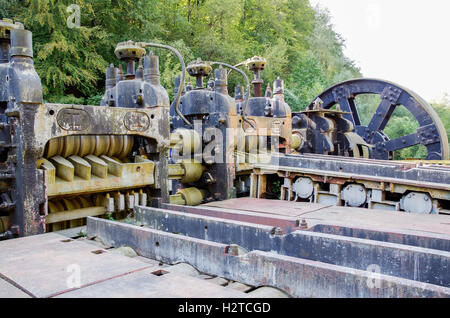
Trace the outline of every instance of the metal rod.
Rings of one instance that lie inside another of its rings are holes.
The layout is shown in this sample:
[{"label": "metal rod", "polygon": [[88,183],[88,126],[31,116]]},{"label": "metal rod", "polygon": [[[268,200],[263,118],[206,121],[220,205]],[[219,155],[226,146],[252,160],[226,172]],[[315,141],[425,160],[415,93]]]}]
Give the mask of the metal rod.
[{"label": "metal rod", "polygon": [[229,68],[238,72],[243,76],[247,86],[246,96],[245,100],[245,104],[243,110],[243,114],[242,116],[244,121],[248,123],[252,128],[256,130],[255,126],[252,122],[247,119],[246,112],[248,106],[250,94],[250,85],[249,80],[246,74],[241,70],[231,65],[221,62],[209,62],[210,65],[221,65]]},{"label": "metal rod", "polygon": [[51,213],[47,215],[46,220],[46,224],[51,224],[60,222],[73,220],[80,219],[90,216],[97,216],[105,214],[107,212],[105,207],[89,207],[87,208],[77,209],[73,210],[57,212]]},{"label": "metal rod", "polygon": [[179,87],[175,101],[175,111],[180,118],[187,124],[190,126],[194,125],[187,119],[187,118],[183,116],[179,109],[179,105],[181,97],[182,92],[185,85],[185,69],[186,69],[184,60],[179,51],[174,48],[170,46],[155,43],[147,42],[139,42],[138,45],[145,48],[146,47],[154,47],[166,49],[171,51],[176,55],[180,62],[182,70],[180,82],[180,87]]}]

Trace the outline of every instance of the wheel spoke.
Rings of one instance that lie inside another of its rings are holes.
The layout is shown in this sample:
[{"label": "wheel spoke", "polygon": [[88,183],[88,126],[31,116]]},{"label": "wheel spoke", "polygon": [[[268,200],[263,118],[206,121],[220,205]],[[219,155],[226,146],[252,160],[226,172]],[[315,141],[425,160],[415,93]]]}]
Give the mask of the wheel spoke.
[{"label": "wheel spoke", "polygon": [[360,125],[360,119],[354,103],[353,99],[342,98],[339,102],[340,107],[342,111],[350,113],[351,114],[344,114],[343,117],[348,120],[351,121],[354,126]]},{"label": "wheel spoke", "polygon": [[386,151],[394,151],[399,150],[410,147],[420,144],[419,134],[418,133],[414,133],[409,135],[394,139],[388,141],[384,143],[386,148],[385,147]]},{"label": "wheel spoke", "polygon": [[354,98],[352,98],[348,100],[351,110],[351,111],[353,115],[354,122],[356,126],[360,126],[361,124],[361,122],[359,114],[357,108],[355,104],[355,102]]},{"label": "wheel spoke", "polygon": [[372,131],[383,131],[387,124],[391,116],[394,111],[396,106],[392,104],[389,100],[385,99],[383,99],[381,103],[379,105],[374,115],[369,124],[368,128]]}]

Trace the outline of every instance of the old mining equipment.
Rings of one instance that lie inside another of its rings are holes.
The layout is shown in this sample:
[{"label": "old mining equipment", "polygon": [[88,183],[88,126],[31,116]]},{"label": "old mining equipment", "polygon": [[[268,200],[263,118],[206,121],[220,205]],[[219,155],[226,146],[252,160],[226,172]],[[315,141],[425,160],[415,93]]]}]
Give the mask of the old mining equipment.
[{"label": "old mining equipment", "polygon": [[[356,79],[337,84],[320,94],[307,108],[306,112],[294,113],[293,118],[293,130],[298,131],[302,139],[302,146],[298,149],[302,153],[324,154],[385,160],[393,160],[395,151],[418,145],[424,146],[427,150],[427,160],[448,160],[450,151],[445,128],[439,117],[430,105],[415,93],[394,83],[375,79]],[[403,108],[408,111],[417,122],[419,127],[415,133],[390,140],[383,132],[397,108]],[[366,95],[378,96],[380,101],[375,113],[367,126],[363,124],[359,114],[357,97]]]},{"label": "old mining equipment", "polygon": [[[172,156],[175,164],[170,166],[169,170],[179,168],[176,164],[185,166],[196,177],[189,181],[184,177],[181,184],[177,181],[173,189],[178,191],[171,199],[172,203],[194,205],[206,200],[224,200],[250,193],[250,179],[253,163],[270,160],[270,151],[290,153],[292,139],[300,143],[299,137],[291,135],[291,110],[284,100],[283,81],[279,78],[274,82],[273,95],[270,85],[267,89],[265,96],[261,96],[261,87],[263,83],[260,74],[267,64],[264,58],[254,57],[235,66],[217,62],[205,62],[198,60],[189,64],[186,71],[197,80],[195,88],[188,84],[180,103],[180,108],[177,112],[174,103],[171,110],[172,119],[171,123],[172,131],[171,141],[178,154],[182,153],[188,157],[182,156],[177,160]],[[240,85],[236,87],[235,98],[229,97],[227,83],[229,73],[226,68],[236,71],[242,75],[248,87],[245,95]],[[236,67],[246,65],[250,71],[254,72],[253,89],[253,97],[250,97],[250,83],[245,73]],[[210,79],[204,88],[203,78],[210,75],[213,65],[219,65],[214,74],[214,80]],[[180,79],[175,80],[175,93],[179,92]],[[195,200],[188,199],[194,194]]]},{"label": "old mining equipment", "polygon": [[[357,79],[335,85],[318,96],[304,112],[293,114],[293,134],[297,133],[301,141],[297,150],[301,155],[291,155],[272,157],[272,164],[254,164],[255,172],[252,178],[254,190],[250,196],[261,197],[267,189],[267,176],[274,173],[282,179],[281,200],[310,202],[334,205],[398,211],[427,214],[450,214],[450,168],[446,165],[442,165],[449,156],[448,140],[444,126],[431,106],[416,94],[398,85],[385,81],[370,79]],[[397,107],[404,107],[416,119],[419,126],[416,132],[402,137],[390,140],[383,132],[394,111]],[[381,101],[373,117],[367,126],[363,125],[359,116],[356,98],[364,94],[378,95]],[[422,144],[427,150],[427,160],[419,162],[393,162],[394,151]]]},{"label": "old mining equipment", "polygon": [[[175,107],[172,113],[179,114],[173,117],[171,123],[173,131],[172,138],[173,144],[182,139],[182,154],[178,153],[182,159],[176,161],[171,168],[175,168],[179,165],[184,166],[186,171],[190,171],[190,177],[185,176],[181,181],[186,184],[192,184],[191,188],[178,189],[179,191],[171,200],[183,200],[189,205],[201,203],[205,196],[210,196],[217,200],[225,200],[235,196],[233,184],[235,178],[234,155],[234,138],[235,130],[226,130],[237,126],[237,117],[234,99],[228,95],[227,80],[227,69],[220,67],[215,72],[214,90],[203,87],[203,78],[209,75],[212,70],[211,65],[198,60],[188,65],[187,70],[191,76],[196,77],[196,87],[192,88],[188,85],[185,93],[180,100],[179,110]],[[209,152],[210,157],[204,155],[207,142],[213,147]],[[211,142],[219,133],[224,138],[217,143]],[[183,88],[176,87],[177,92]]]},{"label": "old mining equipment", "polygon": [[[196,61],[188,65],[188,72],[197,79],[195,88],[188,84],[178,111],[172,106],[172,144],[182,141],[193,152],[201,153],[199,157],[192,156],[179,163],[177,167],[195,165],[196,181],[174,187],[179,192],[171,198],[172,203],[194,205],[210,200],[221,200],[242,195],[260,198],[274,197],[289,200],[417,213],[435,213],[448,214],[450,206],[450,170],[447,166],[432,164],[449,158],[448,140],[444,126],[432,108],[416,94],[398,85],[385,81],[369,79],[359,79],[340,83],[320,94],[305,111],[291,114],[290,106],[285,103],[283,81],[278,78],[274,81],[273,92],[270,86],[266,89],[265,96],[261,96],[262,81],[260,74],[267,64],[264,58],[254,57],[233,67],[227,64]],[[237,67],[245,65],[254,73],[252,98],[250,97],[248,79],[243,75],[247,83],[247,93],[238,84],[236,88],[234,101],[228,96],[226,71],[221,67],[215,71],[215,80],[209,80],[207,86],[203,87],[203,77],[208,76],[214,64],[220,64],[238,71]],[[396,107],[405,107],[417,120],[419,127],[416,133],[390,140],[383,132]],[[359,116],[356,98],[364,94],[379,95],[381,101],[375,114],[368,125],[364,126]],[[394,151],[421,144],[427,149],[427,162],[393,162]],[[218,163],[204,154],[215,128],[220,128],[225,143],[215,145],[216,152],[221,154],[223,163]],[[202,126],[205,132],[202,136]]]},{"label": "old mining equipment", "polygon": [[[184,73],[184,62],[177,51],[164,45],[128,42],[118,44],[114,54],[126,64],[126,73],[112,65],[106,69],[106,90],[100,106],[44,104],[41,81],[33,66],[32,34],[20,24],[4,19],[0,24],[0,137],[1,157],[0,192],[1,228],[2,238],[25,236],[84,225],[86,216],[102,216],[123,217],[137,205],[155,205],[169,200],[167,155],[170,143],[169,132],[169,96],[159,81],[158,57],[152,54],[146,55],[146,47],[153,46],[171,50],[179,57]],[[139,67],[134,67],[139,60]]]},{"label": "old mining equipment", "polygon": [[[333,154],[341,156],[369,157],[369,147],[363,139],[355,133],[353,124],[343,117],[346,113],[339,110],[324,110],[319,98],[313,109],[295,115],[293,122],[291,108],[284,100],[284,82],[278,77],[273,83],[273,88],[268,84],[263,97],[262,90],[264,83],[260,75],[267,65],[267,61],[262,57],[255,56],[234,66],[223,63],[196,61],[189,64],[187,70],[191,76],[196,77],[196,86],[188,85],[180,103],[180,109],[176,111],[174,102],[171,108],[172,145],[178,145],[178,152],[182,147],[185,153],[195,154],[179,161],[178,165],[185,165],[198,176],[189,189],[185,177],[183,186],[176,181],[174,190],[179,190],[171,199],[172,203],[193,205],[198,204],[203,200],[223,200],[231,197],[248,195],[252,184],[250,178],[254,164],[271,162],[271,153],[289,154],[308,153]],[[228,96],[227,79],[232,71],[240,72],[246,82],[247,92],[239,83],[235,88],[235,96],[234,100]],[[224,141],[214,145],[215,154],[211,157],[211,140],[218,130]],[[237,68],[244,65],[254,76],[252,83],[252,96],[250,96],[250,84],[246,74]],[[204,88],[203,78],[209,76],[212,70],[212,65],[221,65],[215,72],[215,78],[208,81]],[[195,194],[196,200],[186,202],[186,194]],[[175,93],[179,93],[180,78],[175,79]],[[228,73],[222,66],[232,69]],[[218,154],[220,162],[216,161]]]}]

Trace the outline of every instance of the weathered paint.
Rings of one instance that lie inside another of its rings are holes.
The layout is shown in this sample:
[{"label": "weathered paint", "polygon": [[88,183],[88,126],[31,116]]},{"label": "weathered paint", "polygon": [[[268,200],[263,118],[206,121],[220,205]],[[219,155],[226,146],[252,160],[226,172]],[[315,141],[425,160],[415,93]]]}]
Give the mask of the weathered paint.
[{"label": "weathered paint", "polygon": [[207,217],[152,208],[135,207],[136,222],[154,229],[171,233],[177,233],[187,236],[209,241],[227,244],[237,244],[249,251],[258,250],[277,253],[283,255],[327,263],[357,269],[365,270],[374,264],[379,267],[380,273],[443,286],[450,287],[450,252],[435,250],[371,240],[305,231],[297,231],[290,233],[284,233],[273,227]]},{"label": "weathered paint", "polygon": [[105,242],[113,246],[129,246],[136,250],[140,255],[171,264],[181,262],[189,263],[200,271],[211,275],[215,275],[254,286],[270,286],[281,289],[291,295],[298,297],[450,297],[450,288],[418,282],[381,274],[377,275],[364,271],[266,252],[254,251],[241,255],[234,255],[227,253],[229,245],[202,240],[127,224],[92,218],[88,218],[87,227],[88,237],[100,237]]}]

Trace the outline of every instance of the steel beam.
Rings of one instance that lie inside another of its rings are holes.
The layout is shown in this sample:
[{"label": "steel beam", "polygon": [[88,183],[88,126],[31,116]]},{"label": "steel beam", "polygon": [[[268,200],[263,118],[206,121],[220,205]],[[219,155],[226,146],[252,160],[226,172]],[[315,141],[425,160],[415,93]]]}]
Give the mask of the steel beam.
[{"label": "steel beam", "polygon": [[162,204],[161,208],[175,211],[199,215],[214,217],[222,219],[233,220],[243,222],[282,228],[285,232],[291,231],[297,228],[298,218],[292,217],[272,215],[267,214],[244,211],[203,206],[198,206],[194,207],[169,204]]},{"label": "steel beam", "polygon": [[390,161],[378,160],[372,160],[356,158],[345,158],[333,156],[303,155],[272,155],[271,164],[254,164],[255,168],[264,170],[287,171],[292,172],[307,173],[352,179],[360,179],[383,182],[388,182],[411,185],[415,185],[435,189],[450,191],[450,169],[444,166],[439,169],[431,169],[427,167],[421,167],[417,165]]},{"label": "steel beam", "polygon": [[[280,227],[286,234],[300,229],[301,220],[306,219],[310,231],[365,239],[433,249],[450,252],[450,235],[446,234],[449,226],[445,224],[444,218],[434,217],[425,223],[425,218],[420,215],[409,214],[405,215],[388,212],[375,211],[367,212],[367,210],[346,207],[345,211],[341,208],[334,207],[329,209],[325,206],[316,205],[321,208],[302,208],[305,203],[295,203],[299,208],[292,207],[292,202],[282,201],[236,199],[219,202],[212,206],[210,204],[194,207],[165,204],[161,205],[163,209],[198,215],[276,227]],[[278,210],[273,209],[273,214],[256,212],[261,206],[270,208],[274,201],[278,206]],[[383,219],[383,226],[378,223],[377,218]],[[275,214],[281,211],[284,214]],[[248,211],[252,208],[255,212]],[[351,221],[356,218],[355,222]]]},{"label": "steel beam", "polygon": [[138,254],[170,264],[185,262],[195,267],[201,272],[222,277],[254,286],[271,286],[282,290],[296,297],[431,297],[450,297],[450,289],[448,288],[386,275],[373,273],[319,262],[281,255],[269,252],[255,251],[239,255],[239,249],[234,246],[197,239],[138,226],[89,217],[87,221],[87,233],[89,237],[98,237],[107,244],[114,246],[128,246],[136,250]]},{"label": "steel beam", "polygon": [[250,251],[259,250],[268,252],[272,251],[282,255],[290,256],[363,270],[373,268],[384,274],[443,286],[450,287],[450,252],[440,251],[404,245],[343,236],[305,231],[297,231],[285,234],[279,229],[273,227],[187,214],[154,208],[136,207],[135,212],[136,221],[141,225],[168,232],[225,244],[238,244],[243,248]]},{"label": "steel beam", "polygon": [[436,233],[418,234],[412,231],[402,230],[389,231],[387,230],[377,230],[365,228],[358,226],[353,227],[341,225],[324,223],[313,226],[310,230],[314,232],[325,233],[343,236],[352,237],[370,240],[400,244],[413,246],[450,252],[450,236]]}]

